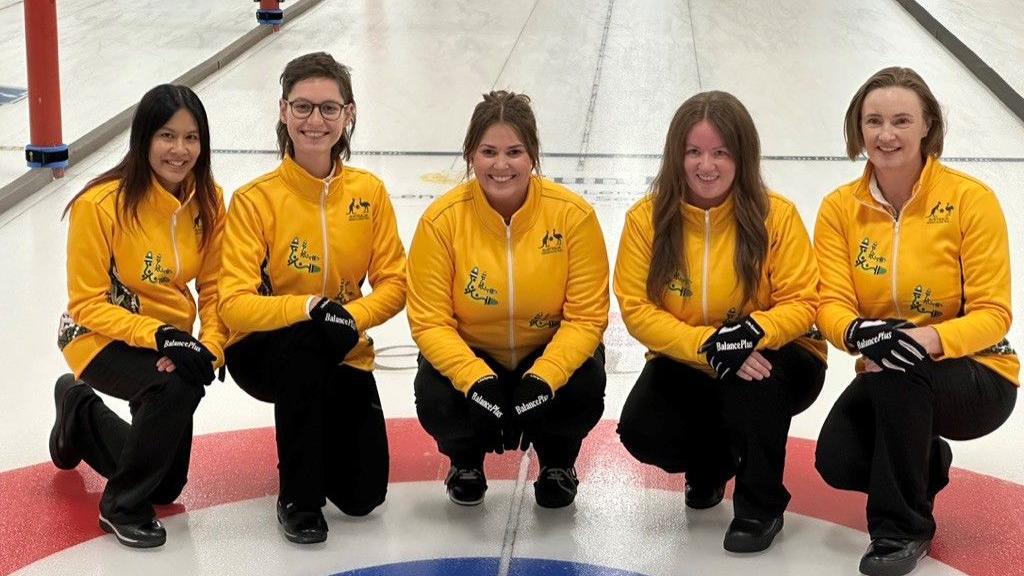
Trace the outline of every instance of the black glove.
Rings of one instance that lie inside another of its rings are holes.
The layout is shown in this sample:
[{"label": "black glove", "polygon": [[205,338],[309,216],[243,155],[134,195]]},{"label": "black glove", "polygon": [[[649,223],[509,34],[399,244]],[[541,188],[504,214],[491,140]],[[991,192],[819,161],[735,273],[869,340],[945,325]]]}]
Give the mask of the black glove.
[{"label": "black glove", "polygon": [[509,420],[506,416],[502,407],[502,391],[498,378],[492,374],[482,378],[472,385],[468,392],[470,423],[482,448],[487,452],[503,453],[502,426]]},{"label": "black glove", "polygon": [[737,322],[723,325],[716,330],[697,351],[705,356],[708,363],[714,370],[720,380],[735,374],[755,349],[758,343],[764,335],[763,329],[750,317],[744,317]]},{"label": "black glove", "polygon": [[354,319],[343,306],[327,298],[323,298],[310,310],[310,318],[318,323],[330,347],[331,359],[336,362],[341,363],[358,342],[359,336]]},{"label": "black glove", "polygon": [[848,349],[859,352],[881,368],[904,372],[909,368],[913,368],[930,359],[926,350],[912,338],[901,330],[914,327],[913,323],[897,319],[886,319],[882,320],[858,318],[850,324],[845,333],[844,338]]},{"label": "black glove", "polygon": [[179,376],[187,382],[208,385],[213,381],[214,377],[213,363],[216,359],[215,355],[201,343],[189,334],[169,325],[164,325],[156,330],[155,340],[158,351],[172,361]]},{"label": "black glove", "polygon": [[542,420],[550,407],[550,402],[553,397],[553,392],[550,386],[539,377],[535,375],[527,373],[515,389],[513,395],[513,405],[517,418],[526,423],[538,422]]}]

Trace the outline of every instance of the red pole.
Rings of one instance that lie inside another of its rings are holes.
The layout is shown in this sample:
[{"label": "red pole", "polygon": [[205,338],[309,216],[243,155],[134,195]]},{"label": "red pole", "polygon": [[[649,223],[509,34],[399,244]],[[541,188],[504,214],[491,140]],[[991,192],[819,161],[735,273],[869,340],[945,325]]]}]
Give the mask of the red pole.
[{"label": "red pole", "polygon": [[261,6],[257,11],[257,24],[273,26],[274,33],[280,30],[280,26],[283,21],[283,12],[280,8],[280,0],[257,0]]},{"label": "red pole", "polygon": [[58,37],[56,7],[56,0],[25,0],[24,4],[28,83],[28,94],[30,121],[30,143],[26,148],[26,159],[30,167],[52,168],[54,178],[60,178],[68,164],[67,146],[62,142],[62,129],[58,50]]}]

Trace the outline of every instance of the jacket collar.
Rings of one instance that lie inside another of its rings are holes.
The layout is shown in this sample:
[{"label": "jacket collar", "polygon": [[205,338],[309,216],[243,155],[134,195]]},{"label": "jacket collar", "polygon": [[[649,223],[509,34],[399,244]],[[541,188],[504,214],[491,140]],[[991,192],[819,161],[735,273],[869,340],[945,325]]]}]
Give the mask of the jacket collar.
[{"label": "jacket collar", "polygon": [[159,213],[167,215],[173,214],[189,204],[195,196],[195,184],[194,179],[191,175],[181,184],[187,195],[183,203],[175,195],[162,186],[156,176],[151,174],[151,184],[149,196],[151,204]]},{"label": "jacket collar", "polygon": [[[875,179],[873,164],[869,161],[865,166],[864,171],[854,190],[855,197],[862,202],[886,210],[887,204],[876,199],[871,190],[872,184]],[[904,209],[917,197],[928,192],[934,179],[934,174],[939,170],[941,165],[933,156],[928,156],[917,181],[913,187],[911,195],[904,206]]]},{"label": "jacket collar", "polygon": [[279,173],[286,187],[301,197],[314,202],[319,202],[326,182],[328,189],[328,197],[341,190],[342,180],[337,172],[340,163],[336,160],[332,168],[331,175],[324,179],[315,178],[299,165],[290,155],[286,153],[279,168]]},{"label": "jacket collar", "polygon": [[[539,210],[541,197],[542,182],[540,176],[532,176],[530,179],[525,202],[513,215],[509,224],[514,235],[527,230],[531,228]],[[478,180],[475,178],[468,183],[475,211],[487,229],[501,236],[505,236],[508,228],[505,223],[503,218],[489,203]]]},{"label": "jacket collar", "polygon": [[684,220],[688,224],[703,227],[707,218],[712,226],[716,227],[725,222],[733,220],[733,215],[735,204],[734,194],[730,193],[722,203],[707,210],[683,202],[681,208]]}]

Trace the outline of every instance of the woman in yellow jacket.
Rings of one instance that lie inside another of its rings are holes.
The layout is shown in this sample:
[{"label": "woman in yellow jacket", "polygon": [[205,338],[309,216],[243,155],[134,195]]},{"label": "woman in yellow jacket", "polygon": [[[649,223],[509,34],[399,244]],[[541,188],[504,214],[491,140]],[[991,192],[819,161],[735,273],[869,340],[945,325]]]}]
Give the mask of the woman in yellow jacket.
[{"label": "woman in yellow jacket", "polygon": [[[321,510],[328,498],[346,515],[365,516],[385,500],[389,463],[385,422],[373,373],[374,359],[372,341],[365,331],[398,314],[405,302],[405,252],[398,237],[394,211],[382,182],[371,173],[342,164],[349,158],[356,113],[349,69],[324,52],[301,55],[287,64],[281,76],[282,91],[277,132],[282,161],[279,167],[240,188],[233,196],[226,224],[223,265],[219,286],[221,316],[231,332],[226,351],[227,366],[235,382],[251,396],[274,404],[280,483],[276,515],[287,540],[300,544],[325,541],[328,528]],[[364,279],[368,280],[373,292],[364,295]]]},{"label": "woman in yellow jacket", "polygon": [[816,465],[826,482],[835,487],[867,493],[868,528],[872,541],[859,566],[863,574],[907,574],[928,551],[936,527],[932,512],[935,495],[947,484],[952,453],[942,436],[963,441],[992,432],[1009,417],[1015,402],[1019,362],[1005,338],[1011,322],[1011,276],[1006,225],[996,195],[980,181],[940,164],[944,127],[939,104],[922,78],[909,68],[886,68],[873,75],[855,94],[847,111],[845,124],[848,156],[853,160],[865,151],[868,161],[862,177],[835,190],[822,202],[815,230],[815,246],[821,268],[821,303],[816,323],[833,346],[860,356],[856,376],[834,405],[819,436]]},{"label": "woman in yellow jacket", "polygon": [[542,468],[534,485],[537,504],[546,507],[562,507],[574,502],[578,484],[574,464],[583,440],[602,414],[605,382],[602,335],[608,321],[608,265],[604,242],[595,212],[580,196],[533,173],[539,169],[539,144],[535,119],[527,96],[499,90],[488,94],[475,108],[463,146],[463,156],[474,178],[434,201],[421,218],[410,250],[408,319],[421,355],[414,388],[419,419],[452,464],[446,480],[448,496],[455,504],[472,505],[482,502],[487,485],[483,470],[484,454],[533,445]]},{"label": "woman in yellow jacket", "polygon": [[737,553],[766,550],[780,529],[790,495],[782,483],[786,444],[791,417],[807,408],[822,390],[825,371],[825,342],[808,337],[818,300],[816,289],[818,271],[807,234],[794,204],[767,189],[761,179],[759,138],[749,113],[735,97],[723,92],[705,92],[686,100],[677,111],[668,130],[662,164],[651,191],[628,211],[616,262],[614,288],[627,330],[649,350],[647,362],[623,408],[618,429],[623,445],[639,460],[672,472],[686,472],[685,504],[693,509],[711,508],[722,500],[726,481],[735,475],[734,516],[724,539],[724,549]]},{"label": "woman in yellow jacket", "polygon": [[[68,205],[64,214],[70,213],[67,256],[68,308],[61,321],[57,342],[73,372],[58,379],[55,390],[57,418],[50,437],[50,455],[57,468],[73,469],[82,459],[108,480],[100,501],[100,527],[128,547],[154,547],[164,544],[167,533],[154,514],[153,504],[169,504],[177,498],[186,483],[192,439],[192,416],[223,357],[225,332],[218,318],[216,286],[224,212],[222,193],[213,180],[210,167],[210,137],[206,113],[198,97],[186,86],[160,85],[144,94],[133,117],[128,152],[118,165],[93,179]],[[129,401],[132,418],[130,425],[109,409],[92,389]],[[198,339],[190,335],[198,309],[188,283],[194,279],[198,290],[201,325]]]}]

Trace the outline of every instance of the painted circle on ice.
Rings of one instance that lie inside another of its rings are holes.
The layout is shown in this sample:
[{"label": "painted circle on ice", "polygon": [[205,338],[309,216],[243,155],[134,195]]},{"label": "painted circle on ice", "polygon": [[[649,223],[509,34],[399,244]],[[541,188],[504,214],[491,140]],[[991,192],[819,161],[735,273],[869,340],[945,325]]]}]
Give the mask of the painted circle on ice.
[{"label": "painted circle on ice", "polygon": [[[499,571],[499,558],[443,558],[383,565],[338,573],[332,576],[448,576],[455,574],[462,576],[491,576]],[[523,558],[515,558],[510,562],[508,576],[643,576],[642,574],[594,565],[554,560]]]},{"label": "painted circle on ice", "polygon": [[[8,574],[35,561],[104,535],[97,525],[97,506],[105,481],[84,464],[72,471],[57,471],[50,461],[0,473],[0,487],[6,510],[18,511],[0,522],[0,574]],[[1024,518],[1024,486],[966,470],[953,468],[950,483],[937,500],[935,513],[939,528],[929,556],[973,576],[1019,574],[1020,541],[1024,536],[1019,519]],[[188,486],[174,505],[157,508],[161,517],[272,495],[277,492],[276,448],[273,428],[257,428],[202,435],[194,439]],[[865,532],[864,495],[828,488],[814,469],[814,441],[791,437],[787,446],[786,485],[793,496],[788,511]],[[576,468],[583,483],[610,473],[639,489],[682,491],[682,478],[639,463],[624,450],[615,431],[615,421],[604,420],[588,435]],[[414,418],[387,419],[390,454],[390,483],[442,481],[448,460],[438,454],[436,444]],[[486,474],[493,480],[515,480],[519,467],[520,452],[488,457]],[[568,575],[571,564],[549,563],[535,570],[524,568],[510,574]],[[625,572],[582,572],[586,575],[631,576]],[[530,566],[529,561],[517,559],[511,567]],[[473,574],[452,569],[450,565],[442,573]],[[534,460],[530,474],[537,474]]]}]

